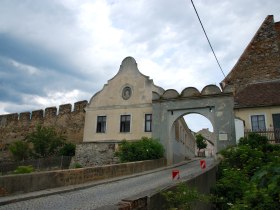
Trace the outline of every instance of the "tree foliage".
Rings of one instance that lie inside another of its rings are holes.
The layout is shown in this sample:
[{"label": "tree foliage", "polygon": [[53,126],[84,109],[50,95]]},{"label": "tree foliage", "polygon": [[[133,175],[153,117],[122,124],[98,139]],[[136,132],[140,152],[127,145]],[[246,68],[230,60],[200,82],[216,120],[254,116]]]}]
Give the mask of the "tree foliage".
[{"label": "tree foliage", "polygon": [[29,144],[27,142],[23,141],[18,141],[14,142],[9,146],[9,150],[12,154],[15,160],[18,161],[24,160],[28,158],[30,154],[31,149],[30,151]]},{"label": "tree foliage", "polygon": [[197,134],[196,137],[196,141],[197,147],[199,150],[204,149],[207,147],[207,143],[205,139],[201,134]]},{"label": "tree foliage", "polygon": [[121,162],[128,162],[146,160],[158,159],[163,157],[164,153],[164,149],[160,142],[151,138],[143,137],[142,138],[142,139],[138,141],[133,142],[129,142],[125,140],[121,142],[120,146],[119,147],[119,151],[115,154],[120,158]]},{"label": "tree foliage", "polygon": [[56,130],[52,127],[44,127],[40,125],[38,125],[35,131],[31,133],[26,136],[26,140],[31,143],[32,143],[34,152],[36,156],[41,157],[45,157],[58,154],[59,150],[65,143],[65,137],[62,135],[56,132]]},{"label": "tree foliage", "polygon": [[188,210],[193,209],[195,202],[199,201],[201,202],[208,203],[209,201],[209,197],[203,194],[199,193],[196,189],[190,188],[185,183],[181,182],[183,183],[178,184],[175,189],[166,191],[161,193],[161,194],[166,202],[167,208],[168,209],[181,209]]},{"label": "tree foliage", "polygon": [[240,141],[237,147],[230,147],[220,152],[223,158],[219,166],[218,177],[216,185],[212,190],[215,199],[212,201],[216,204],[216,209],[279,209],[280,203],[280,149],[279,145],[275,145],[269,144],[266,137],[251,133],[248,137],[240,139]]},{"label": "tree foliage", "polygon": [[59,154],[63,156],[74,156],[75,154],[76,145],[71,143],[68,143],[64,144],[62,148],[59,150]]}]

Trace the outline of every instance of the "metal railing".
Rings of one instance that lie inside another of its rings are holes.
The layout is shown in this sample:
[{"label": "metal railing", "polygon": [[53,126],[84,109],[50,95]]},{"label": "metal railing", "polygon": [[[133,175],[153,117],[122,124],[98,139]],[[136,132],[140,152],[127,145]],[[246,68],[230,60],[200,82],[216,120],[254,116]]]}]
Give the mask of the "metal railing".
[{"label": "metal railing", "polygon": [[69,164],[70,166],[72,156],[62,156],[58,157],[54,157],[44,158],[29,160],[19,161],[3,162],[1,163],[0,161],[0,173],[4,175],[5,174],[12,172],[19,166],[32,166],[35,170],[39,171],[48,170],[65,169],[69,168]]},{"label": "metal railing", "polygon": [[265,136],[267,137],[269,142],[272,143],[280,143],[280,128],[270,129],[272,128],[266,128],[268,129],[260,130],[255,130],[249,129],[245,129],[244,134],[245,137],[247,137],[249,133],[256,133],[260,135]]}]

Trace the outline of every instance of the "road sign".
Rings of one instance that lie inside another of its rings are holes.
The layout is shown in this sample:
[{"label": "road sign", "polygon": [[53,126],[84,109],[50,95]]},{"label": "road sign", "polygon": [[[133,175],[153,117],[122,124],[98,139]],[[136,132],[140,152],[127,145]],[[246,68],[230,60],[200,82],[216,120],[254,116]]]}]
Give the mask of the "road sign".
[{"label": "road sign", "polygon": [[200,160],[200,165],[201,169],[205,169],[206,167],[206,161],[204,160]]},{"label": "road sign", "polygon": [[175,179],[179,179],[180,178],[180,174],[179,170],[172,170],[172,179],[174,180]]}]

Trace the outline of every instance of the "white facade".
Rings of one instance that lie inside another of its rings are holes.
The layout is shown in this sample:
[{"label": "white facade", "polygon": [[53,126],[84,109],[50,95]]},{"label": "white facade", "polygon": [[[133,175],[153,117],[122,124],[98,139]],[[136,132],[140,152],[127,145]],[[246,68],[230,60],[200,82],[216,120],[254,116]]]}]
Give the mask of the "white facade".
[{"label": "white facade", "polygon": [[152,117],[152,93],[162,94],[164,91],[162,88],[155,86],[152,80],[139,72],[136,61],[131,57],[127,57],[123,61],[117,74],[104,85],[103,89],[94,95],[91,99],[85,110],[86,112],[83,142],[108,141],[137,140],[144,136],[147,137],[152,137],[151,129]]}]

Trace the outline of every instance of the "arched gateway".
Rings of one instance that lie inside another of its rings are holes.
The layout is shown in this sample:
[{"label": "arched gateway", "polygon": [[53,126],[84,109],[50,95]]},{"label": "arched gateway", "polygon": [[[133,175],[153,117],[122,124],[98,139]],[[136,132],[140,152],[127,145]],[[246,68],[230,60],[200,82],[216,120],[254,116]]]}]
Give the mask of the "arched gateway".
[{"label": "arched gateway", "polygon": [[172,144],[173,138],[172,130],[174,122],[181,117],[190,113],[197,113],[203,115],[211,121],[216,139],[215,152],[217,152],[229,145],[235,145],[235,135],[234,114],[233,110],[234,102],[232,93],[226,90],[223,93],[216,85],[208,85],[200,93],[196,88],[190,87],[183,90],[180,95],[176,90],[167,90],[161,96],[156,93],[153,93],[153,101],[152,105],[153,111],[153,137],[159,139],[164,146],[166,151],[166,156],[168,164],[174,163],[174,152]]}]

